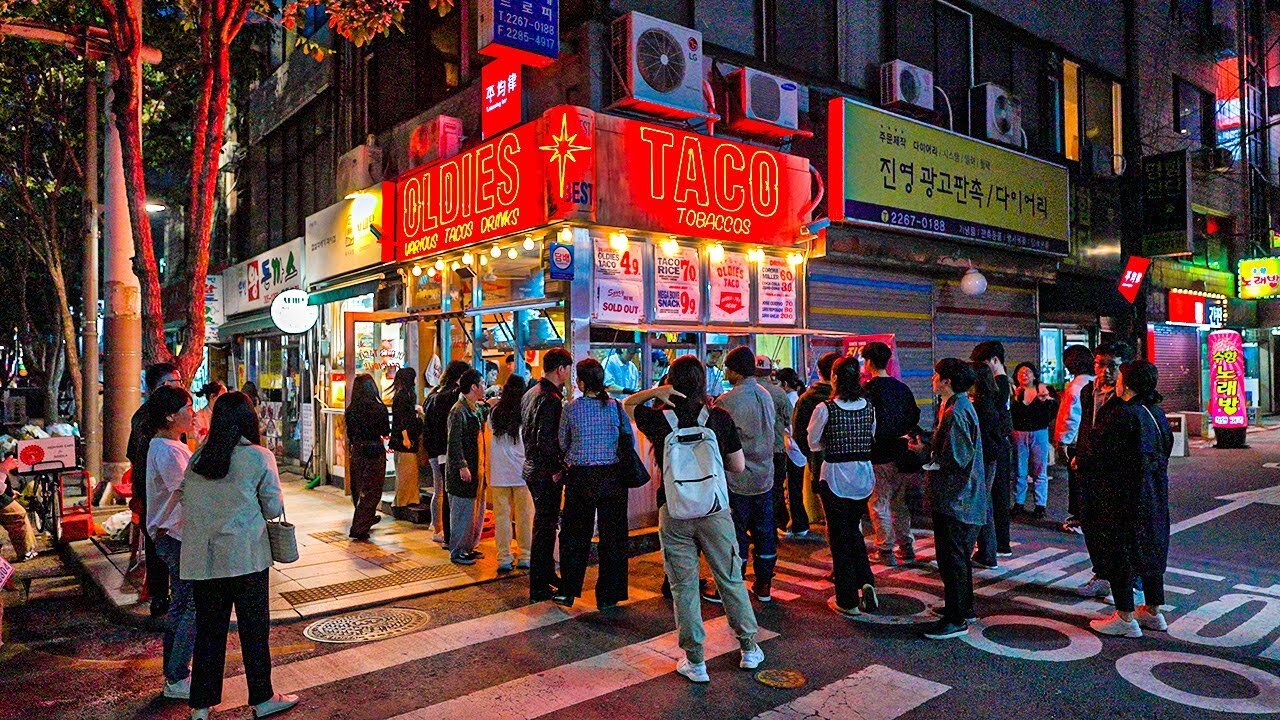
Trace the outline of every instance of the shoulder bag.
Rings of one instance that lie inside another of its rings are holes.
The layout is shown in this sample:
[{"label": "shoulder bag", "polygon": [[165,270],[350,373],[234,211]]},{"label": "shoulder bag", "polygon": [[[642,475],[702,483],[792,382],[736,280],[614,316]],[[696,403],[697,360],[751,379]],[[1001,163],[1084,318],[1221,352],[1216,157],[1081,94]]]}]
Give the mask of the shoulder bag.
[{"label": "shoulder bag", "polygon": [[615,400],[619,420],[618,433],[618,460],[622,483],[625,487],[631,489],[643,487],[650,482],[650,474],[635,448],[635,437],[631,430],[630,423],[623,410],[622,403]]},{"label": "shoulder bag", "polygon": [[273,561],[286,564],[295,562],[299,559],[299,555],[296,536],[296,527],[287,521],[283,511],[279,519],[267,521],[266,526]]}]

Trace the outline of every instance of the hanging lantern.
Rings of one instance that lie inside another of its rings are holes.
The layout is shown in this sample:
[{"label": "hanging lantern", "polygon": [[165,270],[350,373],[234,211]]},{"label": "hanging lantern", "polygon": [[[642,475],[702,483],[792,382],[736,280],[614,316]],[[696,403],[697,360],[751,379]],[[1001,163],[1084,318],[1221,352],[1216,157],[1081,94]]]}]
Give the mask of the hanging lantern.
[{"label": "hanging lantern", "polygon": [[961,290],[965,295],[972,296],[977,296],[982,294],[987,290],[988,282],[986,278],[981,272],[974,268],[970,268],[963,276],[960,283]]}]

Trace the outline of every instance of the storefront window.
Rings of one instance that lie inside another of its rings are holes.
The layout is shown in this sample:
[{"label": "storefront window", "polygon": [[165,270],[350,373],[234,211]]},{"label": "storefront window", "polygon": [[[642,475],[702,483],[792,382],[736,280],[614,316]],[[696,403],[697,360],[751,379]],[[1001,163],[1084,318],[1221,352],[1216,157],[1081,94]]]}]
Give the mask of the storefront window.
[{"label": "storefront window", "polygon": [[640,333],[600,327],[591,329],[591,343],[589,355],[601,363],[605,370],[605,385],[615,397],[624,397],[644,387],[642,376],[643,361],[641,354],[643,347]]},{"label": "storefront window", "polygon": [[710,333],[706,335],[706,355],[704,359],[707,375],[707,394],[713,397],[717,397],[731,388],[724,374],[724,358],[732,348],[740,346],[750,346],[750,335],[733,335]]},{"label": "storefront window", "polygon": [[395,373],[405,362],[405,352],[402,323],[387,323],[371,321],[355,321],[354,332],[355,374],[367,373],[372,375],[385,396],[389,397],[392,383]]},{"label": "storefront window", "polygon": [[756,335],[756,351],[758,355],[765,355],[772,360],[774,369],[789,368],[799,369],[795,351],[796,344],[794,336],[768,335]]},{"label": "storefront window", "polygon": [[692,332],[672,333],[655,333],[651,335],[650,371],[649,386],[658,386],[665,377],[671,363],[679,357],[689,355],[697,356],[698,350],[698,334]]}]

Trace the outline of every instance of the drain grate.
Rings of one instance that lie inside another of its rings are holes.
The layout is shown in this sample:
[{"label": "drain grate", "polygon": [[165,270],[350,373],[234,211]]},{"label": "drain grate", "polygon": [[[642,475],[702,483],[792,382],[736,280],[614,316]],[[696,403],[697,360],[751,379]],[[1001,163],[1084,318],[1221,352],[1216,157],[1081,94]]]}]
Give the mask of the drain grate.
[{"label": "drain grate", "polygon": [[384,575],[311,588],[281,593],[281,597],[294,606],[307,603],[364,592],[398,586],[426,580],[439,579],[452,576],[465,574],[456,566],[449,563],[426,567],[418,567]]},{"label": "drain grate", "polygon": [[426,627],[432,616],[425,611],[407,608],[386,607],[372,609],[320,620],[304,628],[304,636],[313,641],[325,643],[352,643],[379,640],[411,633]]}]

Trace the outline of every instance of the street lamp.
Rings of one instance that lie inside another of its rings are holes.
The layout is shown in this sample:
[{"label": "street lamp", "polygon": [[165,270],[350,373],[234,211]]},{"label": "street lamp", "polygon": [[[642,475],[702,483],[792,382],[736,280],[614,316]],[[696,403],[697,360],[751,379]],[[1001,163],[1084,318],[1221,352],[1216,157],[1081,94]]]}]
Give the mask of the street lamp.
[{"label": "street lamp", "polygon": [[163,212],[167,210],[167,206],[160,202],[148,201],[144,206],[147,213],[153,214]]}]

